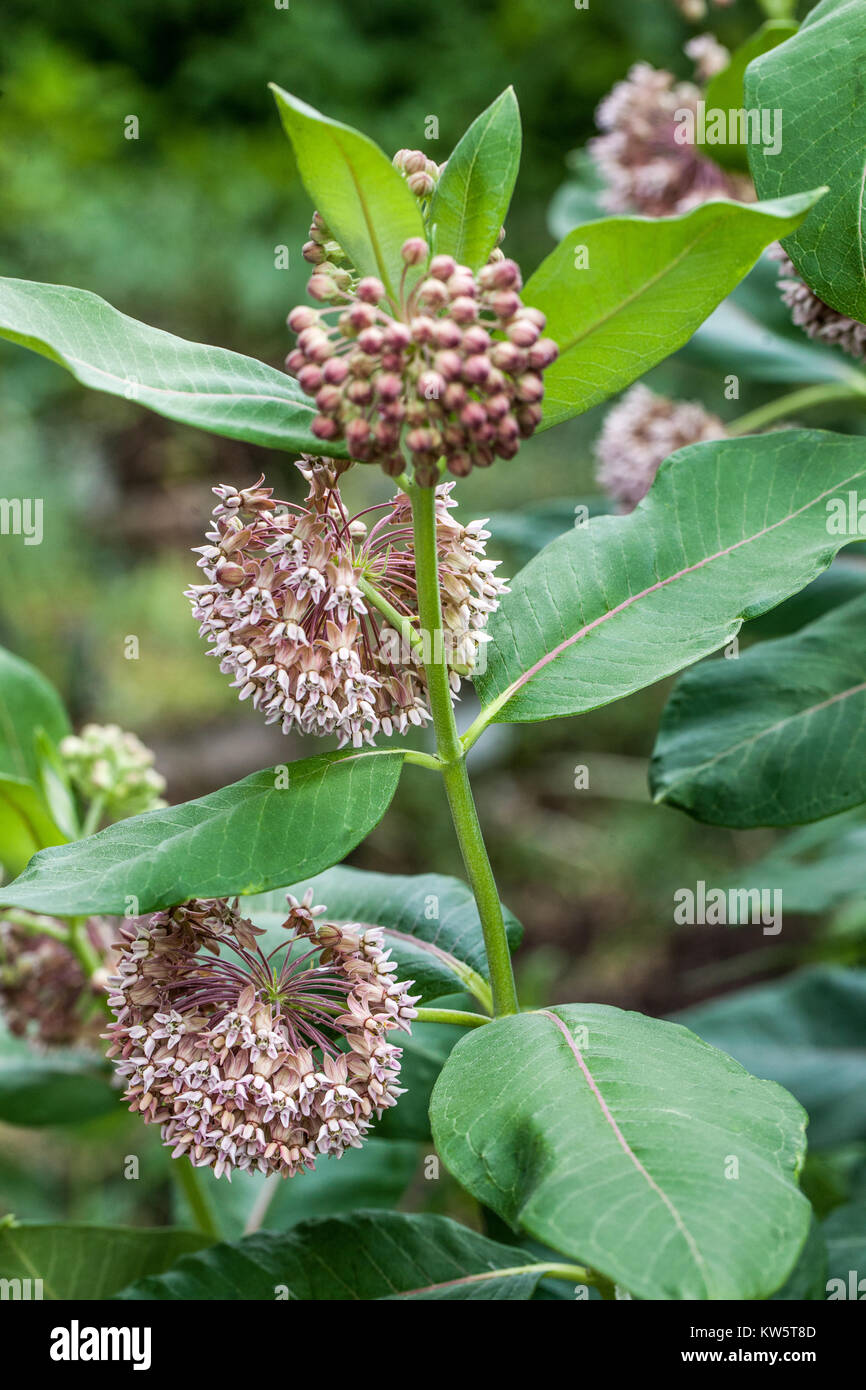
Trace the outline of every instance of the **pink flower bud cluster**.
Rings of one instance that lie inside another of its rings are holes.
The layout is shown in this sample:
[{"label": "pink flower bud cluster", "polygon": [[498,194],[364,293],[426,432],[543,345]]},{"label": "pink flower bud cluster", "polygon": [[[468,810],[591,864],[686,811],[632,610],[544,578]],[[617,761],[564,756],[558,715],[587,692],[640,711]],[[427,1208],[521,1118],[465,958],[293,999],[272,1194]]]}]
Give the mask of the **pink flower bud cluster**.
[{"label": "pink flower bud cluster", "polygon": [[[422,658],[373,604],[367,584],[417,633],[418,623],[413,537],[409,502],[405,494],[352,518],[339,495],[338,477],[345,464],[313,460],[298,465],[311,487],[304,505],[276,502],[261,482],[239,493],[227,486],[213,489],[220,500],[199,562],[208,582],[188,590],[194,613],[224,673],[234,676],[233,685],[285,733],[339,734],[340,745],[372,743],[378,731],[390,735],[430,721]],[[487,533],[480,520],[462,526],[451,517],[450,483],[436,491],[437,542],[443,601],[443,648],[454,692],[474,666],[486,637],[485,625],[506,586],[494,573],[498,563],[484,558]]]},{"label": "pink flower bud cluster", "polygon": [[216,1177],[248,1170],[287,1177],[311,1168],[322,1154],[339,1157],[348,1147],[360,1147],[373,1122],[403,1094],[398,1084],[402,1052],[387,1037],[394,1030],[408,1031],[416,1012],[408,984],[399,982],[380,928],[315,921],[325,908],[313,907],[310,893],[300,902],[290,896],[285,942],[265,955],[258,939],[263,933],[226,900],[194,900],[127,929],[116,975],[110,981],[109,1004],[115,1017],[106,1037],[131,1110],[159,1126],[173,1157],[187,1156],[194,1166],[212,1167]]},{"label": "pink flower bud cluster", "polygon": [[[475,466],[489,466],[495,457],[512,458],[541,422],[544,372],[558,356],[557,344],[542,335],[546,316],[521,302],[521,274],[515,262],[504,258],[490,262],[475,273],[446,254],[430,257],[427,243],[421,237],[407,239],[402,249],[406,270],[420,270],[411,290],[387,313],[385,286],[373,276],[360,279],[352,293],[340,292],[331,275],[313,274],[308,289],[314,298],[336,304],[331,310],[298,305],[288,316],[289,326],[298,336],[285,365],[319,409],[311,430],[322,441],[345,440],[351,459],[378,464],[391,476],[399,476],[411,459],[416,481],[429,486],[437,482],[441,456],[452,474],[463,477]],[[335,324],[327,322],[330,313],[338,313]]]},{"label": "pink flower bud cluster", "polygon": [[[103,964],[103,969],[89,980],[71,947],[51,934],[32,932],[19,923],[0,919],[0,1000],[5,1024],[13,1035],[48,1046],[96,1046],[104,1019],[100,998],[108,972],[114,965],[113,947],[119,936],[115,919],[90,918],[84,929],[89,943]],[[54,925],[61,932],[66,924],[58,920]]]},{"label": "pink flower bud cluster", "polygon": [[429,159],[421,150],[400,149],[394,156],[392,162],[405,179],[411,192],[421,201],[431,198],[446,164],[440,165]]}]

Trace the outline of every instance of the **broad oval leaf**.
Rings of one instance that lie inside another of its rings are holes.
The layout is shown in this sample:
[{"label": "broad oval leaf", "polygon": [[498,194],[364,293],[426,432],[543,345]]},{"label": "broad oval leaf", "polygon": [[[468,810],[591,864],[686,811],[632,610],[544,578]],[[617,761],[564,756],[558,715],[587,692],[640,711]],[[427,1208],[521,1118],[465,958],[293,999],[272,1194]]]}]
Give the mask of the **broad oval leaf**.
[{"label": "broad oval leaf", "polygon": [[162,1277],[148,1278],[123,1291],[122,1300],[266,1300],[339,1301],[407,1299],[415,1301],[524,1300],[530,1297],[546,1268],[529,1260],[525,1251],[494,1242],[443,1216],[364,1211],[350,1216],[308,1221],[287,1234],[257,1234],[235,1244],[221,1244],[182,1260]]},{"label": "broad oval leaf", "polygon": [[330,753],[291,763],[287,779],[284,767],[262,771],[194,801],[146,813],[118,823],[86,839],[39,853],[16,882],[0,889],[3,904],[67,916],[104,913],[136,915],[180,903],[189,898],[252,894],[320,870],[345,856],[382,818],[395,792],[404,756],[401,750],[371,750],[367,752]]},{"label": "broad oval leaf", "polygon": [[[368,872],[340,865],[311,878],[266,895],[245,899],[244,910],[261,926],[268,916],[281,923],[286,918],[286,892],[299,897],[311,889],[315,903],[326,905],[330,918],[382,926],[387,933],[387,944],[425,1002],[466,988],[491,1009],[488,968],[480,919],[471,889],[458,879],[439,874],[397,875]],[[506,930],[512,950],[518,945],[523,931],[515,916],[504,908]]]},{"label": "broad oval leaf", "polygon": [[[41,1297],[47,1300],[75,1300],[90,1301],[108,1299],[133,1281],[161,1273],[183,1256],[208,1244],[208,1238],[191,1231],[63,1224],[21,1223],[17,1225],[0,1227],[0,1279],[42,1280]],[[39,1297],[31,1285],[30,1298]]]},{"label": "broad oval leaf", "polygon": [[25,1042],[0,1030],[0,1123],[30,1127],[53,1125],[77,1124],[117,1110],[121,1092],[111,1086],[111,1070],[99,1055],[59,1049],[37,1051]]},{"label": "broad oval leaf", "polygon": [[61,700],[55,689],[35,667],[0,647],[0,775],[38,784],[40,768],[38,734],[40,728],[53,742],[59,742],[70,730],[69,721]]},{"label": "broad oval leaf", "polygon": [[813,1150],[866,1141],[866,971],[822,967],[798,972],[784,980],[739,991],[679,1013],[677,1019],[732,1056],[757,1076],[774,1080],[790,1090],[809,1113],[809,1141]]},{"label": "broad oval leaf", "polygon": [[796,36],[749,64],[745,79],[745,107],[781,113],[782,133],[781,150],[757,143],[749,145],[749,162],[760,198],[773,198],[826,180],[831,190],[821,204],[796,230],[790,228],[783,243],[800,275],[820,298],[844,315],[866,321],[866,283],[864,226],[866,166],[866,110],[862,88],[866,51],[866,31],[862,0],[822,0],[806,18]]},{"label": "broad oval leaf", "polygon": [[[441,1158],[461,1184],[513,1226],[608,1277],[638,1297],[652,1299],[761,1299],[780,1287],[794,1264],[808,1231],[811,1208],[794,1181],[804,1157],[805,1113],[783,1089],[756,1079],[686,1029],[607,1006],[576,1004],[500,1019],[468,1035],[455,1048],[434,1089],[431,1110],[434,1140]],[[738,1162],[738,1179],[730,1179],[732,1158]]]},{"label": "broad oval leaf", "polygon": [[740,828],[764,825],[791,825],[830,816],[866,801],[866,598],[859,598],[832,611],[792,636],[754,646],[735,660],[715,660],[685,674],[676,686],[664,712],[650,770],[650,784],[654,800],[675,805],[701,821]]},{"label": "broad oval leaf", "polygon": [[309,430],[315,410],[294,379],[254,359],[222,348],[193,343],[125,316],[95,294],[79,289],[0,277],[0,336],[34,351],[65,367],[82,385],[141,404],[166,418],[234,439],[282,450],[320,452],[321,444]]},{"label": "broad oval leaf", "polygon": [[785,911],[801,914],[823,914],[856,902],[866,894],[866,825],[861,807],[854,811],[807,825],[785,836],[765,857],[740,872],[754,887],[780,892]]},{"label": "broad oval leaf", "polygon": [[671,674],[729,642],[744,621],[771,608],[818,576],[841,546],[858,537],[828,534],[828,503],[866,483],[866,440],[818,431],[780,431],[772,434],[704,443],[680,450],[663,463],[650,493],[630,516],[597,517],[553,542],[518,575],[490,623],[487,670],[475,681],[484,708],[479,723],[529,721],[582,712],[619,698]]},{"label": "broad oval leaf", "polygon": [[748,205],[719,200],[709,201],[683,215],[670,218],[615,217],[601,219],[572,230],[536,270],[523,290],[524,301],[547,314],[547,333],[559,344],[560,356],[545,374],[543,430],[582,412],[624,388],[685,343],[702,322],[736,286],[768,244],[794,229],[824,191],[820,189],[778,201]]},{"label": "broad oval leaf", "polygon": [[853,391],[862,385],[862,373],[852,369],[852,363],[838,350],[825,343],[819,346],[801,334],[800,339],[789,338],[771,328],[741,306],[728,298],[700,325],[679,356],[689,363],[726,373],[732,361],[736,360],[738,372],[748,380],[777,383],[806,383],[829,382],[850,383]]},{"label": "broad oval leaf", "polygon": [[389,159],[371,139],[348,126],[330,118],[271,83],[283,126],[292,144],[304,186],[326,224],[360,273],[379,276],[394,301],[399,298],[401,280],[405,267],[401,254],[402,245],[410,237],[425,237],[424,225],[417,199]]},{"label": "broad oval leaf", "polygon": [[430,214],[435,252],[452,255],[460,263],[477,270],[486,260],[495,246],[510,203],[519,168],[522,141],[519,108],[513,87],[509,86],[469,127],[448,159],[432,200]]}]

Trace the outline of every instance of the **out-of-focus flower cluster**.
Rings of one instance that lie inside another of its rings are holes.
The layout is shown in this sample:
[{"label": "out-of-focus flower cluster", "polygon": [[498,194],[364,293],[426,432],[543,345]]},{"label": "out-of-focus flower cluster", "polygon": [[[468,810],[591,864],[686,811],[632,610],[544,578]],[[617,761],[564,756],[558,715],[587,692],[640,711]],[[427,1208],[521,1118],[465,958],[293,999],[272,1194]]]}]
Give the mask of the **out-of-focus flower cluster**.
[{"label": "out-of-focus flower cluster", "polygon": [[837,347],[859,361],[866,361],[866,325],[834,310],[816,295],[801,279],[781,246],[775,246],[770,254],[780,262],[778,286],[783,300],[790,309],[793,322],[810,337]]},{"label": "out-of-focus flower cluster", "polygon": [[[487,533],[481,520],[463,526],[452,518],[451,482],[437,487],[435,507],[444,632],[427,636],[418,630],[414,551],[409,499],[400,492],[391,502],[352,518],[343,506],[338,477],[347,465],[331,461],[308,460],[297,465],[311,486],[304,505],[276,501],[263,483],[239,492],[227,486],[213,489],[220,500],[199,562],[208,582],[188,590],[194,613],[224,673],[234,676],[233,685],[285,733],[339,734],[340,745],[372,743],[378,731],[388,735],[429,721],[426,680],[419,651],[398,631],[397,619],[405,620],[421,643],[441,641],[455,694],[463,676],[476,667],[488,617],[507,586],[494,574],[498,563],[484,558]],[[395,619],[385,618],[372,601],[369,586],[389,604]]]},{"label": "out-of-focus flower cluster", "polygon": [[598,481],[606,493],[618,501],[623,511],[631,511],[648,491],[663,460],[678,449],[694,443],[727,437],[722,420],[711,414],[698,402],[678,402],[657,394],[639,384],[632,387],[608,413],[595,446]]},{"label": "out-of-focus flower cluster", "polygon": [[521,275],[515,262],[501,258],[474,272],[445,254],[432,257],[423,238],[411,238],[402,246],[406,270],[424,268],[407,293],[403,282],[399,304],[388,300],[383,282],[367,275],[350,290],[320,266],[309,281],[310,295],[333,306],[330,310],[298,305],[288,316],[289,327],[297,334],[297,344],[285,364],[318,408],[311,429],[323,441],[345,440],[351,459],[378,464],[392,477],[405,469],[404,448],[411,460],[416,482],[434,486],[439,476],[438,460],[443,456],[450,472],[461,477],[499,457],[514,458],[522,439],[531,435],[540,423],[544,371],[559,353],[553,340],[541,337],[546,316],[520,301]]},{"label": "out-of-focus flower cluster", "polygon": [[[675,0],[677,7],[685,18],[693,22],[698,22],[706,18],[708,10],[706,0]],[[734,0],[712,0],[713,4],[719,7],[729,7]]]},{"label": "out-of-focus flower cluster", "polygon": [[[603,201],[610,212],[636,211],[649,216],[666,216],[685,212],[711,198],[727,197],[751,202],[755,193],[749,177],[725,171],[702,153],[693,142],[680,143],[675,136],[685,128],[681,112],[696,112],[703,93],[695,82],[677,82],[671,73],[640,62],[631,68],[626,79],[616,84],[597,109],[596,122],[602,133],[588,144],[607,186]],[[729,54],[708,34],[690,40],[685,50],[695,63],[698,80],[704,82],[727,64]]]},{"label": "out-of-focus flower cluster", "polygon": [[114,821],[167,805],[160,797],[166,786],[165,779],[153,769],[154,754],[133,734],[122,730],[116,725],[86,724],[79,735],[71,735],[61,740],[60,751],[72,785],[84,800],[89,802],[100,801],[104,818]]},{"label": "out-of-focus flower cluster", "polygon": [[211,1166],[217,1177],[241,1169],[289,1176],[312,1167],[321,1154],[340,1156],[348,1147],[359,1147],[374,1121],[398,1100],[401,1050],[388,1040],[394,1029],[408,1032],[416,1011],[406,983],[399,982],[380,928],[315,921],[326,909],[313,906],[309,893],[302,903],[290,897],[285,943],[266,955],[257,939],[263,934],[225,900],[201,900],[155,915],[128,932],[108,1001],[116,1017],[107,1035],[130,1105],[146,1122],[159,1124],[173,1157],[187,1156],[195,1166]]},{"label": "out-of-focus flower cluster", "polygon": [[[14,1035],[50,1046],[63,1045],[97,1046],[104,1019],[102,1004],[107,976],[113,964],[119,926],[116,919],[92,918],[81,928],[93,952],[103,966],[89,979],[70,945],[50,934],[38,930],[43,921],[35,917],[26,927],[21,921],[5,920],[0,915],[0,1004],[6,1025]],[[44,925],[61,932],[66,929],[62,922],[44,918]]]}]

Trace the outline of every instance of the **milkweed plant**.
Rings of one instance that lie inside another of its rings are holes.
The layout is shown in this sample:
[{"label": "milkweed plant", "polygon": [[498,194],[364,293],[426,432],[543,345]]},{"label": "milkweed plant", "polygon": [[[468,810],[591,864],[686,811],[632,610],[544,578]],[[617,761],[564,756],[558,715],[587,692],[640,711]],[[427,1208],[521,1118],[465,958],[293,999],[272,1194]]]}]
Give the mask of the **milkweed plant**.
[{"label": "milkweed plant", "polygon": [[[74,734],[57,694],[33,668],[7,652],[0,663],[4,828],[0,987],[7,1028],[40,1067],[66,1046],[70,1110],[127,1106],[167,1147],[193,1229],[150,1231],[147,1263],[113,1281],[127,1296],[213,1298],[232,1281],[245,1297],[343,1298],[342,1269],[355,1297],[530,1299],[543,1287],[567,1297],[765,1300],[802,1267],[814,1213],[800,1185],[807,1116],[796,1098],[682,1025],[588,1001],[521,1009],[511,962],[522,929],[499,899],[466,759],[494,726],[580,716],[733,647],[741,628],[815,581],[841,548],[863,537],[864,439],[800,424],[813,406],[864,397],[866,290],[859,219],[864,117],[854,93],[866,43],[855,0],[822,0],[799,29],[782,4],[743,50],[730,54],[709,34],[689,42],[692,81],[638,63],[603,101],[590,151],[598,205],[529,273],[507,254],[506,225],[522,147],[517,97],[509,87],[476,119],[444,163],[407,147],[390,159],[370,139],[275,86],[272,92],[311,205],[306,299],[288,310],[284,369],[133,322],[84,289],[0,280],[1,335],[66,367],[78,381],[188,425],[287,454],[298,468],[303,501],[278,498],[265,470],[237,488],[217,481],[186,598],[208,654],[259,719],[306,740],[308,754],[185,804],[168,805],[150,753],[131,732],[93,724]],[[863,767],[863,592],[731,660],[702,661],[673,688],[650,767],[653,797],[711,824],[789,826],[838,814],[866,801]],[[511,578],[487,554],[489,523],[462,517],[460,484],[474,470],[510,470],[531,503],[537,486],[522,443],[625,391],[601,424],[595,452],[607,506],[561,533]],[[488,1218],[487,1234],[435,1213],[356,1209],[283,1231],[273,1216],[286,1189],[300,1202],[321,1167],[388,1135],[419,1137]],[[800,384],[744,416],[662,396],[639,379],[692,338],[720,367],[745,353],[759,379],[773,342],[724,302],[767,249],[793,322],[782,379]],[[466,879],[388,877],[339,864],[388,812],[401,776],[420,778],[449,805]],[[382,471],[388,500],[354,514],[343,493],[349,469]],[[243,1235],[220,1231],[218,1195],[231,1180],[253,1193]],[[110,1058],[113,1084],[93,1072],[94,1049]],[[424,1033],[426,1080],[411,1046]],[[40,1228],[21,1223],[16,1249]],[[459,731],[455,703],[473,712]]]}]

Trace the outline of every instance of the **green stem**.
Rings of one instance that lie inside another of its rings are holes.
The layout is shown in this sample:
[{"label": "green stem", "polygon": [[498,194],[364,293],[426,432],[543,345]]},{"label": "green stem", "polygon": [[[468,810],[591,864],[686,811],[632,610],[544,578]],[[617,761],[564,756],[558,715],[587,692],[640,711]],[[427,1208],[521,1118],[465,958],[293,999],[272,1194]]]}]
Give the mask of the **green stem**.
[{"label": "green stem", "polygon": [[435,488],[411,485],[417,589],[421,632],[427,640],[425,667],[431,711],[444,784],[463,860],[480,916],[490,974],[495,1015],[512,1014],[519,1010],[501,904],[483,837],[466,768],[464,750],[459,737],[454,716],[445,649],[438,570],[435,504]]},{"label": "green stem", "polygon": [[480,1014],[460,1010],[429,1008],[421,1008],[417,1010],[418,1022],[431,1022],[445,1024],[453,1024],[471,1028],[477,1027],[492,1022],[490,1018]]},{"label": "green stem", "polygon": [[266,1178],[252,1207],[243,1229],[244,1236],[256,1233],[262,1226],[278,1189],[281,1181],[277,1175],[273,1173]]},{"label": "green stem", "polygon": [[86,838],[97,830],[104,810],[105,800],[104,796],[96,796],[89,806],[81,827],[81,838]]},{"label": "green stem", "polygon": [[727,426],[728,436],[735,437],[756,432],[784,417],[826,402],[866,397],[866,375],[858,377],[853,376],[846,382],[825,383],[800,389],[785,395],[743,416]]},{"label": "green stem", "polygon": [[366,577],[361,576],[358,581],[358,586],[364,595],[375,608],[386,617],[391,624],[399,633],[404,642],[414,650],[423,660],[423,639],[408,617],[400,613],[376,587]]},{"label": "green stem", "polygon": [[52,919],[9,908],[3,908],[2,913],[3,919],[19,927],[33,935],[44,935],[69,945],[70,933],[66,928],[61,927]]},{"label": "green stem", "polygon": [[86,929],[87,917],[77,917],[69,920],[67,943],[74,953],[87,979],[91,979],[101,968],[103,963],[99,955],[92,945],[87,935]]},{"label": "green stem", "polygon": [[203,1234],[216,1240],[220,1239],[220,1231],[208,1197],[201,1184],[198,1171],[187,1158],[182,1157],[173,1161],[172,1172],[185,1197],[197,1229]]},{"label": "green stem", "polygon": [[796,18],[797,0],[759,0],[760,7],[767,18],[772,20],[787,19],[792,19]]}]

